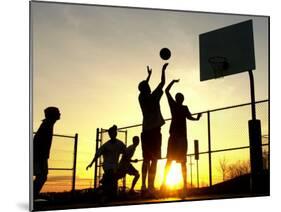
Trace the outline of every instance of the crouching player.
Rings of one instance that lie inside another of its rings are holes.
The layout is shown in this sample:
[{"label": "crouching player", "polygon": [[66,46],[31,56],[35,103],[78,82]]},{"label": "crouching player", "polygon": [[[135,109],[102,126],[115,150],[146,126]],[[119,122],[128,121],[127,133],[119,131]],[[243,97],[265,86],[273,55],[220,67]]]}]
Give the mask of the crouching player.
[{"label": "crouching player", "polygon": [[135,193],[134,188],[140,176],[139,173],[134,167],[131,163],[134,162],[138,162],[138,159],[132,160],[132,158],[139,143],[139,138],[138,136],[134,136],[133,139],[133,144],[127,147],[124,154],[123,154],[121,159],[118,165],[117,178],[119,179],[125,177],[126,173],[127,174],[134,176],[130,190],[130,193],[134,194]]}]

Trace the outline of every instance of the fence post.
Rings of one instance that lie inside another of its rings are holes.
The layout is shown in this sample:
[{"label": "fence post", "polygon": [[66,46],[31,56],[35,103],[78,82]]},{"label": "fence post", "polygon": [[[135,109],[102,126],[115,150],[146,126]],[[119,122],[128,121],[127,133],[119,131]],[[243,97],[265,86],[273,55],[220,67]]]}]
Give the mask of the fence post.
[{"label": "fence post", "polygon": [[[98,188],[97,187],[97,172],[98,164],[96,160],[95,164],[94,173],[94,189]],[[99,144],[99,128],[97,128],[96,131],[96,151],[98,150]]]},{"label": "fence post", "polygon": [[[126,187],[126,174],[123,179],[123,190],[125,193]],[[127,129],[125,132],[125,144],[127,148]]]},{"label": "fence post", "polygon": [[194,139],[194,156],[196,161],[197,173],[197,188],[199,188],[199,162],[198,164],[199,156],[199,143],[197,142],[200,142],[196,139],[195,141]]},{"label": "fence post", "polygon": [[192,176],[193,178],[192,167],[193,163],[192,162],[192,154],[190,157],[190,164],[189,162],[190,168],[190,175],[191,181],[190,185],[191,183],[191,189],[193,186],[193,180]]},{"label": "fence post", "polygon": [[211,151],[211,135],[210,120],[210,111],[208,111],[207,114],[208,130],[208,148],[209,164],[209,185],[211,188],[212,184],[212,166]]},{"label": "fence post", "polygon": [[77,153],[78,139],[78,135],[76,132],[74,139],[74,155],[73,168],[73,172],[72,187],[72,192],[76,191],[75,190],[76,176],[76,169],[77,157]]},{"label": "fence post", "polygon": [[248,70],[250,83],[251,103],[251,107],[252,119],[248,121],[249,138],[250,148],[250,154],[251,176],[251,191],[255,193],[260,191],[261,185],[260,187],[261,182],[260,177],[259,175],[262,173],[263,169],[263,165],[262,146],[262,140],[261,125],[261,121],[257,119],[256,118],[256,105],[255,98],[254,79],[252,71],[253,70]]}]

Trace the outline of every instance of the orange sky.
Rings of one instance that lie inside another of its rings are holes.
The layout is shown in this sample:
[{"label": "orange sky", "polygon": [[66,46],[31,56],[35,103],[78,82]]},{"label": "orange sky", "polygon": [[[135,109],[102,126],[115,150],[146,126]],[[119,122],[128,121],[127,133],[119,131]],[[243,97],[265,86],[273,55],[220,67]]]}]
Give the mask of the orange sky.
[{"label": "orange sky", "polygon": [[[90,185],[93,174],[93,170],[86,172],[85,168],[92,158],[95,151],[95,136],[96,128],[107,128],[115,124],[121,127],[141,123],[142,117],[138,101],[138,93],[137,86],[140,81],[146,78],[146,65],[152,67],[151,85],[152,89],[159,83],[161,67],[164,63],[159,56],[159,50],[163,47],[170,47],[172,54],[166,74],[167,84],[170,80],[180,78],[180,82],[172,88],[171,93],[182,92],[185,96],[185,102],[193,113],[238,104],[249,102],[249,81],[247,73],[243,73],[211,81],[199,82],[199,65],[198,34],[253,18],[255,43],[256,67],[254,71],[257,100],[268,99],[268,48],[267,17],[257,17],[183,12],[168,12],[152,10],[115,8],[33,2],[32,12],[33,28],[33,130],[37,130],[43,118],[43,110],[48,106],[58,106],[61,111],[61,120],[56,123],[54,133],[72,135],[79,133],[79,139],[77,169],[77,178],[89,180],[80,184]],[[212,113],[212,149],[228,148],[248,145],[247,122],[250,117],[250,111],[248,107],[225,112]],[[207,151],[206,114],[202,118],[199,122],[188,122],[189,153],[193,153],[193,139],[199,139],[201,151]],[[71,154],[71,144],[63,145],[64,141],[54,141],[52,162],[54,166],[70,166],[71,156],[62,154]],[[262,104],[257,108],[258,118],[262,120],[262,134],[268,134],[267,104]],[[202,183],[208,182],[206,157],[199,160]],[[162,157],[166,154],[169,122],[162,129],[163,138]],[[162,115],[166,118],[170,118],[170,113],[166,98],[163,94],[161,102]],[[247,155],[238,152],[229,156],[229,161],[247,158]],[[140,133],[140,128],[128,130],[128,143],[132,142],[131,137]],[[161,183],[161,178],[164,162],[160,162],[158,169],[157,184]],[[136,153],[136,158],[141,158],[141,150],[139,146]],[[220,175],[215,166],[213,170],[219,181]],[[218,161],[221,156],[214,157],[214,161]],[[54,173],[57,175],[66,176],[61,173]]]}]

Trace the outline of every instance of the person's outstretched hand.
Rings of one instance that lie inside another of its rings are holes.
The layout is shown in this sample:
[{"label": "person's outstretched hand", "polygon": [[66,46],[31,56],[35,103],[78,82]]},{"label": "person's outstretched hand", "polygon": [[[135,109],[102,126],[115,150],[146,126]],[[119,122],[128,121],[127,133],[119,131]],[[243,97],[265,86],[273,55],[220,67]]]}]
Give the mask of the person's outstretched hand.
[{"label": "person's outstretched hand", "polygon": [[169,63],[165,63],[163,66],[162,71],[166,70],[167,67]]},{"label": "person's outstretched hand", "polygon": [[147,66],[147,71],[149,75],[151,75],[152,71],[151,67],[150,69],[149,66]]},{"label": "person's outstretched hand", "polygon": [[175,83],[178,83],[180,80],[181,79],[177,79],[172,81]]},{"label": "person's outstretched hand", "polygon": [[86,170],[87,170],[92,167],[92,165],[88,165],[86,168]]}]

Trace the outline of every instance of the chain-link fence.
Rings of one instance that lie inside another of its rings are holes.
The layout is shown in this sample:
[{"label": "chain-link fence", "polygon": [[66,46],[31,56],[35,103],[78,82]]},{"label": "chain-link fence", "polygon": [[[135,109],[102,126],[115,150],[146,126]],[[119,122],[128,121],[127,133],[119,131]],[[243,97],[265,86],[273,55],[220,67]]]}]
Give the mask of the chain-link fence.
[{"label": "chain-link fence", "polygon": [[[187,126],[188,147],[187,162],[188,175],[187,179],[189,187],[201,187],[210,186],[232,178],[240,174],[245,174],[250,172],[250,159],[248,122],[251,118],[251,103],[247,103],[208,111],[203,111],[200,121],[188,121]],[[257,119],[261,120],[262,139],[263,161],[264,169],[269,169],[269,135],[269,100],[265,100],[256,102],[256,111]],[[162,138],[162,158],[158,162],[155,184],[156,188],[161,186],[163,177],[164,169],[166,161],[166,155],[169,133],[170,119],[166,119],[166,124],[161,128]],[[127,145],[131,145],[133,136],[140,136],[141,132],[141,124],[119,128],[118,138]],[[96,150],[109,139],[106,130],[102,129],[97,129],[96,140]],[[97,161],[95,169],[94,188],[98,187],[102,174],[102,159]],[[132,159],[139,159],[138,163],[132,165],[141,173],[142,157],[141,145],[139,145]],[[179,164],[174,163],[170,172],[174,171],[174,175],[180,179],[171,178],[171,180],[177,180],[181,181],[180,173],[181,176],[181,169]],[[126,188],[130,187],[133,177],[127,175],[125,180],[120,181],[119,185]],[[199,140],[199,160],[195,160],[194,144],[194,140]],[[135,188],[140,190],[141,184],[141,180],[139,180]]]}]

